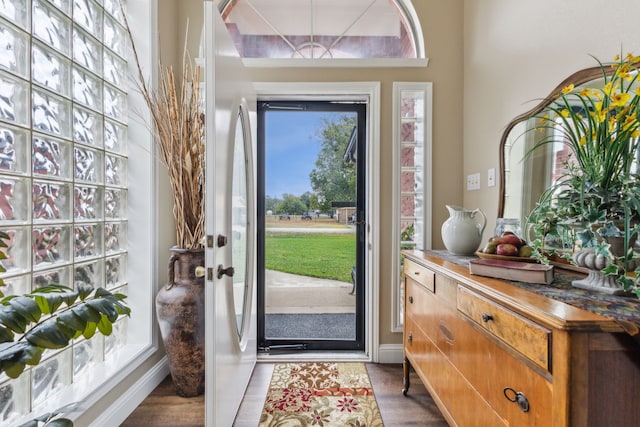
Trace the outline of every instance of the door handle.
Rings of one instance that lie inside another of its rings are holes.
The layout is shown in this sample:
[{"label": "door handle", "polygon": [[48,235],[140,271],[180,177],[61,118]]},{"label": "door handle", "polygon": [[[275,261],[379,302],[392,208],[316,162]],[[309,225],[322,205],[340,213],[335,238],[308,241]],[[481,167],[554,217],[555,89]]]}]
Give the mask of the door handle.
[{"label": "door handle", "polygon": [[504,396],[510,401],[516,403],[520,409],[524,412],[529,412],[530,406],[527,396],[522,392],[516,391],[510,387],[504,387],[503,392]]},{"label": "door handle", "polygon": [[224,268],[222,264],[219,264],[217,270],[217,278],[220,279],[225,275],[230,276],[228,277],[233,277],[234,273],[234,268],[231,266]]}]

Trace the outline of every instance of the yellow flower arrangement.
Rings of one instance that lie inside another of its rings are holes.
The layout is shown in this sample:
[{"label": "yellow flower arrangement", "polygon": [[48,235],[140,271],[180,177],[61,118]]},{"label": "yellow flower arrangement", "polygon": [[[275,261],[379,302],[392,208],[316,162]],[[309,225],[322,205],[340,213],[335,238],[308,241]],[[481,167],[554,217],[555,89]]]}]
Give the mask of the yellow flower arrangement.
[{"label": "yellow flower arrangement", "polygon": [[[599,62],[602,72],[601,86],[575,88],[572,84],[561,89],[556,98],[543,112],[535,130],[542,131],[543,137],[535,144],[534,151],[545,144],[558,143],[568,146],[571,156],[565,167],[565,173],[556,183],[552,189],[555,197],[562,197],[562,189],[571,188],[576,189],[576,184],[580,184],[578,189],[586,191],[594,187],[605,192],[618,190],[632,184],[636,177],[640,130],[640,86],[638,80],[638,68],[640,57],[629,54],[623,59],[617,56],[611,66],[613,72],[607,72],[606,66]],[[609,213],[610,219],[621,216],[622,211],[618,209]],[[601,203],[605,203],[611,199],[602,197]],[[589,204],[589,208],[596,208],[599,204]],[[577,216],[581,212],[574,212]]]},{"label": "yellow flower arrangement", "polygon": [[[640,290],[635,282],[624,275],[631,260],[640,257],[631,247],[640,232],[640,178],[638,174],[638,158],[640,147],[640,82],[638,78],[640,56],[629,54],[624,57],[617,56],[609,66],[597,60],[603,76],[585,87],[575,87],[571,84],[559,90],[548,107],[536,116],[539,124],[534,128],[538,139],[531,152],[550,143],[568,147],[569,156],[558,179],[546,190],[527,219],[538,242],[538,253],[545,251],[544,244],[551,237],[562,249],[573,248],[577,240],[582,247],[589,246],[613,261],[607,269],[609,274],[620,274],[622,284],[640,294]],[[613,254],[607,240],[610,236],[624,239],[624,248],[630,248],[624,253]],[[575,232],[579,227],[584,231]]]}]

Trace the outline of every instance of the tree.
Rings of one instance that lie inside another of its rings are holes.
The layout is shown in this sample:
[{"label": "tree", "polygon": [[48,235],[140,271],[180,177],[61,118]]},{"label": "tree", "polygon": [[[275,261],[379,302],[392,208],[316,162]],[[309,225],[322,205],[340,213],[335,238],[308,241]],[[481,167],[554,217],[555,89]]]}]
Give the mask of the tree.
[{"label": "tree", "polygon": [[356,125],[356,117],[345,115],[334,121],[326,119],[321,130],[322,145],[315,163],[315,167],[310,174],[310,179],[312,187],[317,196],[320,209],[324,211],[330,211],[332,201],[354,201],[356,193],[356,175],[355,164],[344,161],[344,157],[352,132]]},{"label": "tree", "polygon": [[307,206],[307,210],[310,211],[314,211],[320,208],[319,202],[318,201],[318,197],[315,193],[307,191],[300,196],[300,200]]},{"label": "tree", "polygon": [[268,210],[275,212],[277,206],[283,201],[276,197],[268,196],[269,195],[265,196],[265,211],[270,211]]},{"label": "tree", "polygon": [[275,214],[288,214],[299,215],[303,214],[307,211],[307,207],[300,198],[294,195],[290,194],[284,194],[283,199],[277,206],[275,210]]}]

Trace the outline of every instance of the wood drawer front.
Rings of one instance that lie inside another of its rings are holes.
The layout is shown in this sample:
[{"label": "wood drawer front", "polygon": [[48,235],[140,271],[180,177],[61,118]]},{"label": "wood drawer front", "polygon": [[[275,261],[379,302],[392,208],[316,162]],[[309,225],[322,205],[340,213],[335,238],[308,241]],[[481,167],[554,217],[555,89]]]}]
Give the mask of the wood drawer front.
[{"label": "wood drawer front", "polygon": [[[453,307],[411,280],[407,280],[407,295],[414,295],[413,302],[407,309],[405,347],[416,359],[423,358],[421,341],[426,341],[432,355],[429,363],[434,364],[443,363],[434,361],[436,356],[450,363],[458,376],[464,379],[485,404],[487,404],[505,420],[509,420],[509,425],[521,427],[528,426],[547,426],[552,409],[552,396],[550,383],[522,361],[522,357],[507,351],[476,327]],[[525,395],[530,403],[531,408],[527,413],[520,410],[516,403],[509,401],[504,395],[504,390],[507,386]],[[447,367],[433,369],[425,363],[424,369],[429,381],[436,383]],[[461,426],[476,425],[472,420],[469,424],[457,423]],[[453,392],[450,399],[455,399]]]},{"label": "wood drawer front", "polygon": [[[456,318],[450,317],[448,325],[453,342],[452,349],[449,354],[449,359],[459,371],[475,388],[502,418],[508,421],[508,425],[521,427],[530,426],[551,426],[553,386],[544,376],[520,355],[509,351],[476,326],[472,321],[458,314]],[[515,398],[515,392],[521,393],[526,397],[530,407],[527,412],[523,412],[516,403],[509,400],[505,395],[506,387],[514,391],[506,391],[510,398]]]},{"label": "wood drawer front", "polygon": [[418,325],[427,336],[439,349],[444,354],[448,357],[455,345],[455,338],[449,326],[459,316],[454,307],[447,304],[439,297],[427,291],[423,290],[421,293],[417,292],[416,304],[418,305],[420,312],[416,314],[415,319]]},{"label": "wood drawer front", "polygon": [[405,259],[404,264],[404,272],[405,276],[414,280],[428,289],[432,292],[435,292],[435,273],[432,271],[418,264],[407,259]]},{"label": "wood drawer front", "polygon": [[[446,358],[442,355],[434,344],[423,334],[419,328],[414,328],[410,344],[405,338],[405,353],[424,384],[450,425],[462,427],[470,426],[485,427],[501,427],[506,425],[503,421],[487,403]],[[407,393],[411,396],[411,387]],[[412,329],[411,322],[407,326]]]},{"label": "wood drawer front", "polygon": [[406,316],[417,318],[421,318],[430,311],[429,305],[427,302],[427,295],[432,294],[428,291],[419,283],[408,278],[405,282],[405,296],[406,294],[405,308]]},{"label": "wood drawer front", "polygon": [[437,321],[439,308],[438,299],[435,295],[413,280],[405,280],[407,300],[405,307],[406,316],[412,320],[416,325],[424,333],[445,353],[447,353],[447,346],[444,346],[438,331],[438,323]]},{"label": "wood drawer front", "polygon": [[458,310],[465,314],[481,327],[514,349],[528,358],[534,363],[546,370],[550,370],[549,345],[551,334],[550,330],[544,328],[469,290],[463,286],[458,286],[457,302]]}]

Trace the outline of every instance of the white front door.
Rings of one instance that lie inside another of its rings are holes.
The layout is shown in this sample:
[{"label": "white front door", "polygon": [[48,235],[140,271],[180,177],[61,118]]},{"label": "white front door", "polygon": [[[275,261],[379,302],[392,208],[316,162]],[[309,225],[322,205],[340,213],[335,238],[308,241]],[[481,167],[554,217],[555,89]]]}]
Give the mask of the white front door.
[{"label": "white front door", "polygon": [[255,175],[254,171],[256,106],[255,92],[214,2],[205,0],[205,71],[206,105],[205,112],[207,143],[206,156],[206,262],[207,272],[205,298],[206,310],[206,426],[226,427],[232,425],[256,362],[256,349],[255,223]]}]

